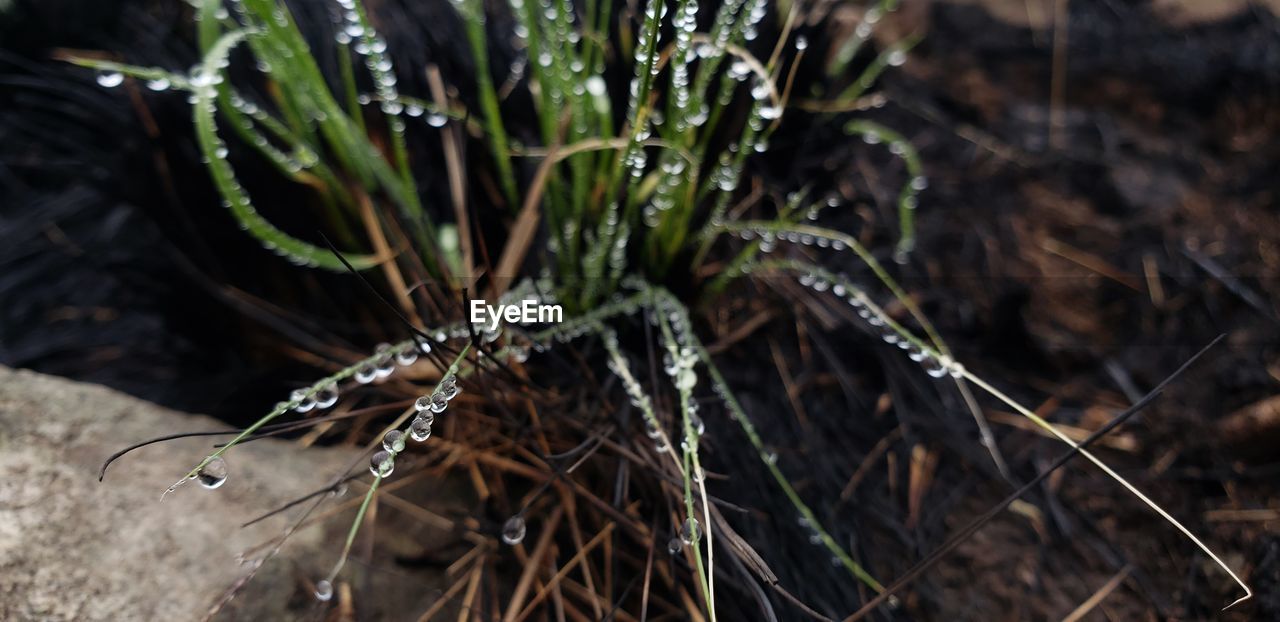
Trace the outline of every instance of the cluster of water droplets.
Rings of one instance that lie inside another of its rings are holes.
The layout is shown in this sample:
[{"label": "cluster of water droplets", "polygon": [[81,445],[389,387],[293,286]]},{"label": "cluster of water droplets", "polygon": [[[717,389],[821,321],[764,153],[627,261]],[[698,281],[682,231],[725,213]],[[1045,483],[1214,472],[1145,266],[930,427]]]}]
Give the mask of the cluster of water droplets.
[{"label": "cluster of water droplets", "polygon": [[611,356],[607,363],[609,370],[621,380],[632,405],[640,411],[644,419],[646,435],[654,442],[655,450],[659,453],[670,451],[670,445],[657,418],[651,398],[645,391],[633,374],[619,348],[616,333],[606,330],[602,335],[606,349]]},{"label": "cluster of water droplets", "polygon": [[674,48],[670,57],[671,75],[671,89],[669,109],[672,113],[675,132],[682,133],[690,127],[690,109],[692,102],[692,96],[690,88],[690,69],[694,52],[692,48],[692,39],[697,26],[697,15],[699,8],[697,0],[686,0],[678,9],[672,21],[675,34]]},{"label": "cluster of water droplets", "polygon": [[387,432],[382,439],[382,449],[372,456],[370,462],[370,471],[375,477],[384,478],[392,474],[394,470],[396,456],[405,450],[408,440],[423,442],[430,438],[436,415],[444,412],[450,401],[460,393],[455,374],[451,372],[444,377],[431,394],[422,396],[415,401],[414,408],[418,412],[405,431],[394,429]]},{"label": "cluster of water droplets", "polygon": [[293,390],[289,400],[297,404],[292,408],[299,413],[305,413],[315,410],[321,410],[329,408],[335,405],[340,397],[337,383],[331,382],[317,388]]},{"label": "cluster of water droplets", "polygon": [[813,246],[819,248],[828,248],[838,251],[842,251],[848,248],[846,243],[841,239],[820,234],[764,227],[746,228],[737,230],[737,236],[746,241],[752,241],[759,240],[761,252],[772,253],[777,247],[777,243],[781,241],[804,246]]},{"label": "cluster of water droplets", "polygon": [[666,4],[660,0],[649,0],[634,53],[635,75],[630,84],[628,123],[633,133],[623,156],[623,164],[633,179],[640,179],[647,164],[647,155],[638,143],[648,139],[651,134],[652,115],[645,113],[647,102],[642,99],[647,97],[648,91],[661,69],[657,59],[661,41],[661,21],[667,12]]},{"label": "cluster of water droplets", "polygon": [[677,205],[680,192],[689,178],[690,168],[686,160],[681,156],[670,151],[663,151],[660,167],[662,174],[659,179],[658,187],[651,202],[643,211],[643,221],[647,227],[656,227],[660,222],[661,214],[671,209]]},{"label": "cluster of water droplets", "polygon": [[686,546],[691,546],[696,544],[701,538],[701,526],[698,520],[690,515],[680,527],[678,534],[674,535],[668,543],[668,552],[673,555],[677,554]]},{"label": "cluster of water droplets", "polygon": [[693,369],[699,359],[691,346],[682,346],[676,352],[668,351],[664,354],[664,371],[672,380],[678,390],[686,392],[691,391],[697,382],[697,376]]},{"label": "cluster of water droplets", "polygon": [[249,135],[254,146],[271,160],[280,168],[290,173],[296,173],[314,166],[319,163],[319,156],[309,147],[301,142],[295,143],[293,153],[285,153],[272,144],[258,129],[256,125],[274,122],[269,114],[258,105],[245,99],[233,91],[227,99],[231,107],[240,116],[230,115],[232,121],[240,123],[242,129]]},{"label": "cluster of water droplets", "polygon": [[871,301],[865,292],[849,285],[846,276],[835,277],[825,273],[812,271],[801,275],[798,280],[800,284],[817,292],[829,291],[834,295],[843,299],[885,343],[895,346],[904,351],[910,360],[921,365],[928,375],[935,378],[942,378],[948,375],[958,378],[964,375],[964,366],[948,355],[939,353],[922,345],[913,337],[909,338],[904,330],[889,322],[882,309]]},{"label": "cluster of water droplets", "polygon": [[407,367],[413,365],[417,360],[420,352],[424,354],[431,352],[431,346],[427,341],[423,340],[416,343],[408,342],[394,346],[386,343],[379,344],[375,349],[376,356],[361,363],[355,370],[353,378],[358,384],[368,384],[384,380],[392,375],[398,367]]},{"label": "cluster of water droplets", "polygon": [[823,534],[806,515],[801,514],[797,520],[798,526],[806,533],[809,543],[815,545],[823,545]]}]

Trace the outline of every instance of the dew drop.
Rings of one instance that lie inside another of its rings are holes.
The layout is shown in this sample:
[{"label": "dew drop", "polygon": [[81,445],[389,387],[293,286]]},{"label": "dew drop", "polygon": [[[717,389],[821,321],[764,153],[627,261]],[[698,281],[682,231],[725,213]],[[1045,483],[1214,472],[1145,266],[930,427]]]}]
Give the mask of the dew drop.
[{"label": "dew drop", "polygon": [[99,72],[96,77],[96,81],[100,86],[108,88],[113,88],[122,84],[124,77],[120,72]]},{"label": "dew drop", "polygon": [[651,421],[645,421],[646,435],[652,439],[659,439],[662,435],[661,429]]},{"label": "dew drop", "polygon": [[150,90],[155,91],[165,91],[171,87],[171,82],[165,78],[156,78],[158,79],[151,80],[146,83],[146,87]]},{"label": "dew drop", "polygon": [[322,580],[318,582],[317,581],[314,593],[315,598],[319,601],[324,602],[331,600],[333,593],[333,586],[329,580]]},{"label": "dew drop", "polygon": [[290,396],[290,401],[296,401],[297,405],[293,409],[300,413],[305,413],[310,411],[317,406],[315,399],[308,395],[304,389],[299,389],[292,392]]},{"label": "dew drop", "polygon": [[225,482],[228,476],[228,469],[226,461],[220,457],[215,457],[200,469],[196,475],[196,478],[200,485],[207,489],[211,490],[221,487]]},{"label": "dew drop", "polygon": [[689,422],[696,434],[700,436],[704,435],[706,430],[705,424],[701,417],[693,412],[689,412]]},{"label": "dew drop", "polygon": [[771,86],[766,80],[760,80],[751,88],[751,94],[753,98],[759,101],[762,101],[770,97],[771,92]]},{"label": "dew drop", "polygon": [[392,430],[387,432],[384,436],[382,445],[386,451],[393,453],[399,453],[405,449],[405,442],[404,433],[399,430]]},{"label": "dew drop", "polygon": [[440,413],[446,410],[449,400],[443,392],[437,392],[432,395],[429,407],[430,411],[434,413]]},{"label": "dew drop", "polygon": [[394,457],[391,453],[384,450],[376,452],[371,458],[370,463],[370,469],[374,476],[381,478],[391,475],[394,469]]},{"label": "dew drop", "polygon": [[366,364],[358,367],[353,378],[360,384],[367,384],[373,381],[376,376],[376,369],[371,365]]},{"label": "dew drop", "polygon": [[325,409],[331,407],[336,404],[339,396],[337,386],[333,384],[329,384],[316,393],[315,398],[316,403],[315,407],[318,409]]},{"label": "dew drop", "polygon": [[900,66],[904,64],[906,60],[906,53],[901,50],[895,50],[890,53],[887,59],[887,63],[891,66]]},{"label": "dew drop", "polygon": [[948,374],[948,369],[938,359],[931,357],[926,357],[921,363],[928,375],[934,378],[942,378]]},{"label": "dew drop", "polygon": [[680,539],[684,545],[691,545],[701,537],[701,531],[699,522],[696,518],[688,517],[683,525],[680,534]]},{"label": "dew drop", "polygon": [[433,414],[426,412],[419,415],[411,424],[409,430],[409,435],[411,439],[417,442],[421,442],[425,441],[431,436],[432,430]]},{"label": "dew drop", "polygon": [[510,518],[503,524],[501,537],[504,543],[511,545],[518,544],[523,541],[527,531],[526,523],[522,516],[516,515]]},{"label": "dew drop", "polygon": [[412,349],[399,351],[395,356],[395,361],[397,365],[404,367],[412,365],[417,361],[418,355],[416,351]]},{"label": "dew drop", "polygon": [[668,550],[669,554],[674,555],[678,554],[682,549],[684,545],[680,537],[674,536],[668,541]]},{"label": "dew drop", "polygon": [[456,381],[453,381],[452,375],[446,382],[441,384],[440,393],[444,398],[446,402],[455,398],[461,390],[456,384]]}]

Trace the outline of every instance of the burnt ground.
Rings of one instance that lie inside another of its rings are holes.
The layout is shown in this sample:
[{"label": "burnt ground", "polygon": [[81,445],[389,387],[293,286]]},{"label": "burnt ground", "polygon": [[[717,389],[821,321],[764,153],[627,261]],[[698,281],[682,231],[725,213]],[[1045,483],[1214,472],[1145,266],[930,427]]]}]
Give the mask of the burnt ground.
[{"label": "burnt ground", "polygon": [[[1091,430],[1136,399],[1219,333],[1228,337],[1148,410],[1105,442],[1099,454],[1212,545],[1259,593],[1225,619],[1280,619],[1280,501],[1277,497],[1280,355],[1280,215],[1274,207],[1280,184],[1280,19],[1263,5],[1178,3],[1071,2],[1060,60],[1061,99],[1055,99],[1053,3],[990,0],[983,2],[908,2],[888,31],[924,33],[909,62],[881,82],[890,103],[870,115],[906,135],[920,149],[931,184],[921,197],[919,248],[902,278],[968,366],[1056,422]],[[180,105],[140,119],[135,104],[83,87],[84,76],[41,66],[37,86],[24,51],[5,51],[4,204],[0,206],[0,363],[109,384],[163,403],[241,422],[313,372],[280,349],[318,331],[357,351],[368,341],[369,309],[344,309],[276,322],[254,294],[285,300],[344,300],[344,283],[322,281],[320,294],[279,275],[263,275],[176,243],[175,230],[201,225],[156,215],[210,190],[188,145],[153,130],[185,123]],[[733,350],[763,363],[731,371],[739,386],[778,385],[777,357],[797,368],[795,400],[763,389],[744,396],[754,412],[789,412],[764,428],[804,495],[825,501],[821,511],[879,578],[896,577],[1011,489],[987,460],[968,415],[952,397],[937,392],[895,352],[855,332],[837,330],[816,350],[795,346],[795,325],[770,323],[767,340]],[[898,616],[911,619],[1061,619],[1117,579],[1088,619],[1204,619],[1235,598],[1231,582],[1178,533],[1096,470],[1077,460],[970,539],[911,589]],[[819,610],[838,616],[856,602],[796,529],[748,456],[736,455],[731,436],[713,447],[712,466],[733,475],[723,493],[750,510],[734,523],[763,553],[786,586]],[[110,48],[93,28],[108,21],[145,48],[143,59],[170,54],[190,65],[190,48],[173,42],[178,17],[150,7],[114,15],[55,11],[21,40],[55,33],[59,47]],[[855,222],[877,240],[897,184],[878,147],[809,144],[846,194],[864,197]],[[984,399],[1015,480],[1026,480],[1063,450]],[[40,88],[72,91],[65,109],[38,109],[29,95]],[[157,142],[171,155],[166,178],[147,146]],[[233,254],[257,250],[232,236]],[[230,297],[218,283],[233,283],[243,295]]]},{"label": "burnt ground", "polygon": [[[1218,547],[1260,590],[1258,602],[1229,617],[1266,620],[1279,616],[1280,542],[1277,538],[1275,397],[1280,376],[1276,292],[1280,290],[1280,213],[1274,208],[1280,184],[1272,172],[1280,154],[1280,20],[1264,7],[1239,7],[1201,18],[1178,12],[1178,3],[1071,2],[1061,106],[1052,98],[1054,30],[1024,28],[1021,2],[935,3],[905,19],[928,33],[906,67],[888,87],[892,103],[882,115],[921,146],[933,183],[922,199],[922,273],[914,289],[961,344],[962,357],[1059,421],[1092,428],[1145,392],[1193,352],[1222,332],[1226,342],[1121,434],[1125,446],[1104,452],[1112,464]],[[1218,608],[1232,600],[1230,581],[1169,528],[1088,465],[1074,464],[1042,490],[1036,513],[1006,516],[977,535],[930,577],[944,593],[938,600],[978,618],[1005,611],[1005,619],[1052,619],[1069,611],[1127,566],[1125,581],[1099,607],[1108,619],[1216,617]],[[1042,464],[1059,451],[1024,433],[1010,433],[1002,445],[1013,459]],[[1271,412],[1266,424],[1244,423],[1245,413]],[[1010,418],[992,414],[999,428]],[[995,20],[987,9],[1012,18]]]}]

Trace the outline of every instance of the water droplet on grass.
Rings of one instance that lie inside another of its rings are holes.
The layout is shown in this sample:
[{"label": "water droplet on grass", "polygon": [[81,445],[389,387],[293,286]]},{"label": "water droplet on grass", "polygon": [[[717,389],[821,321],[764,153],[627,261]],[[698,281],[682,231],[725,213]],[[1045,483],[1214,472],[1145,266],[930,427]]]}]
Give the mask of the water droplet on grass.
[{"label": "water droplet on grass", "polygon": [[336,404],[339,396],[337,386],[333,384],[328,384],[315,394],[315,407],[318,409],[325,409],[331,407]]},{"label": "water droplet on grass", "polygon": [[226,461],[220,457],[216,457],[201,468],[197,473],[195,479],[206,489],[215,489],[221,487],[225,482],[228,476],[228,469]]},{"label": "water droplet on grass", "polygon": [[392,453],[385,451],[379,451],[373,455],[370,461],[370,471],[377,477],[386,477],[393,473],[394,467],[394,457]]},{"label": "water droplet on grass", "polygon": [[406,367],[414,364],[418,360],[418,355],[416,351],[412,349],[409,349],[398,352],[395,356],[395,361],[397,365]]},{"label": "water droplet on grass", "polygon": [[316,583],[314,595],[317,600],[324,602],[331,600],[333,593],[333,587],[330,581],[326,580],[322,580]]},{"label": "water droplet on grass", "polygon": [[938,378],[945,377],[948,373],[948,368],[937,359],[932,357],[926,357],[921,363],[929,377]]},{"label": "water droplet on grass", "polygon": [[292,392],[290,396],[290,401],[295,401],[298,403],[293,409],[300,413],[305,413],[310,411],[316,407],[316,400],[307,394],[305,389],[299,389]]},{"label": "water droplet on grass", "polygon": [[404,433],[399,430],[389,430],[384,436],[382,444],[385,450],[392,453],[398,453],[404,450],[405,444]]},{"label": "water droplet on grass", "polygon": [[113,88],[122,84],[124,77],[120,72],[115,72],[105,71],[97,74],[96,79],[97,82],[100,86],[108,88]]},{"label": "water droplet on grass", "polygon": [[409,431],[410,438],[417,442],[422,442],[428,439],[432,432],[432,424],[434,415],[429,412],[424,412],[417,417],[411,424]]},{"label": "water droplet on grass", "polygon": [[684,545],[691,545],[701,537],[701,531],[699,522],[696,518],[688,517],[681,529],[680,539]]}]

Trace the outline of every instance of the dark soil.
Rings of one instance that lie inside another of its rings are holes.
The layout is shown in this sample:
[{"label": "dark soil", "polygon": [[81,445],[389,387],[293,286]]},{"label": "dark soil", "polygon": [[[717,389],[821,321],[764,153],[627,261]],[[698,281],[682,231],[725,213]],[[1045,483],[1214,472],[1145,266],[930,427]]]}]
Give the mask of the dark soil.
[{"label": "dark soil", "polygon": [[[906,66],[886,76],[880,87],[891,103],[869,115],[906,135],[920,150],[930,181],[919,208],[920,244],[902,277],[967,366],[1053,421],[1091,431],[1138,398],[1220,333],[1228,337],[1149,409],[1104,442],[1098,454],[1198,534],[1255,588],[1258,598],[1224,615],[1217,610],[1237,597],[1232,582],[1175,530],[1079,458],[967,541],[905,594],[900,619],[1061,619],[1118,576],[1119,582],[1087,619],[1280,619],[1280,501],[1277,490],[1280,391],[1280,213],[1275,208],[1280,180],[1280,18],[1260,5],[1225,11],[1209,20],[1179,20],[1166,3],[1070,2],[1061,102],[1052,97],[1054,32],[992,17],[1008,1],[906,3],[887,31],[924,33]],[[53,48],[129,49],[129,60],[184,67],[195,61],[183,15],[167,3],[18,2],[0,26],[0,363],[111,385],[164,404],[244,423],[315,372],[292,351],[362,351],[397,332],[378,305],[341,276],[301,281],[254,266],[274,260],[236,232],[217,204],[191,144],[184,103],[95,88],[85,73],[48,59]],[[892,579],[1014,488],[994,468],[961,401],[937,390],[895,350],[846,327],[828,328],[818,307],[801,307],[796,319],[774,319],[754,339],[731,346],[730,383],[747,388],[744,398],[807,500],[877,577]],[[826,615],[845,616],[862,599],[809,543],[753,455],[728,433],[711,445],[711,473],[731,473],[719,491],[745,511],[732,520],[793,594]],[[816,145],[815,166],[848,196],[863,198],[852,224],[885,249],[900,173],[878,147],[784,135],[773,150],[783,155]],[[441,18],[423,2],[389,38],[432,37],[403,60],[415,66],[434,61],[466,93],[469,68],[457,30],[423,27]],[[1026,481],[1064,448],[1028,430],[990,400],[983,401],[1016,481]],[[432,196],[448,192],[424,155],[424,189]],[[756,308],[743,301],[715,331],[740,324]],[[799,611],[770,594],[781,619],[801,619]],[[796,329],[826,334],[806,346]],[[813,26],[815,33],[845,27],[835,21]],[[380,319],[389,335],[368,334]]]}]

